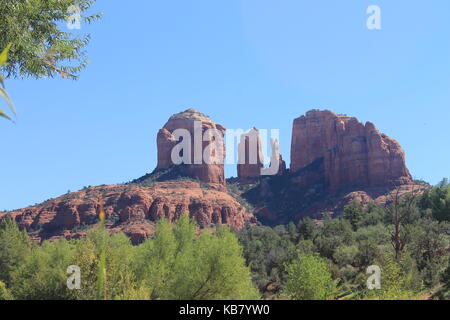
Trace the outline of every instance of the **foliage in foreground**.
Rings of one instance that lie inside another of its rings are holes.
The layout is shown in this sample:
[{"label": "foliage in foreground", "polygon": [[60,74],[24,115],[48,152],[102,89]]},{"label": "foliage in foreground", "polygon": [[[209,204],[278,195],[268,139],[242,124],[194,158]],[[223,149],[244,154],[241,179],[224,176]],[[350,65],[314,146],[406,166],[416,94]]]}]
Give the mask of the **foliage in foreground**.
[{"label": "foliage in foreground", "polygon": [[[4,99],[11,111],[15,114],[15,109],[13,104],[7,92],[6,91],[4,81],[4,76],[0,74],[0,96]],[[8,54],[10,49],[12,45],[10,42],[3,50],[0,54],[0,67],[1,67],[6,64],[6,63],[8,59]],[[0,110],[0,117],[6,118],[7,119],[12,120],[12,118],[1,109]]]},{"label": "foliage in foreground", "polygon": [[[327,218],[319,223],[309,218],[272,228],[265,226],[249,226],[238,232],[239,239],[244,248],[244,255],[252,273],[253,280],[264,298],[271,299],[286,298],[286,294],[293,296],[292,283],[300,283],[307,275],[303,272],[294,272],[295,268],[299,270],[308,269],[299,267],[301,259],[313,259],[306,257],[314,256],[327,264],[332,278],[338,285],[333,297],[337,299],[418,299],[425,297],[444,299],[450,298],[450,227],[449,184],[445,180],[438,185],[415,199],[400,226],[399,231],[405,245],[400,252],[396,252],[394,219],[391,208],[387,208],[371,203],[366,205],[356,202],[349,203],[342,217],[331,219]],[[366,271],[370,265],[378,265],[381,270],[381,290],[368,290],[366,283],[369,276]],[[321,288],[308,295],[308,299],[314,299],[315,295],[324,297],[320,294]],[[398,210],[405,208],[403,201],[410,201],[406,196],[398,204]],[[302,292],[306,292],[307,286],[303,285]],[[307,298],[306,294],[295,298]],[[297,274],[293,279],[292,274]]]},{"label": "foliage in foreground", "polygon": [[10,52],[9,63],[1,69],[6,72],[7,77],[33,77],[37,79],[44,77],[52,77],[58,74],[65,78],[77,78],[79,73],[87,65],[87,59],[84,50],[90,39],[89,35],[81,36],[72,32],[66,25],[67,21],[79,14],[81,23],[90,23],[100,18],[101,14],[87,14],[96,0],[29,0],[25,1],[9,0],[2,0],[0,8],[0,48],[4,48],[10,43],[15,44]]},{"label": "foliage in foreground", "polygon": [[[242,256],[242,250],[234,234],[225,228],[220,228],[216,231],[204,231],[197,235],[195,224],[186,216],[173,224],[163,220],[158,223],[155,236],[137,247],[132,246],[129,239],[123,234],[111,235],[101,227],[90,230],[84,239],[68,241],[62,239],[55,242],[45,242],[39,246],[31,243],[25,233],[19,231],[15,223],[10,220],[2,221],[0,227],[0,263],[2,271],[0,281],[0,299],[96,299],[98,295],[98,280],[102,252],[105,252],[104,296],[100,298],[112,299],[256,299],[260,296],[252,284],[250,273]],[[68,275],[66,271],[69,265],[78,265],[81,270],[81,290],[68,290],[67,285]]]},{"label": "foliage in foreground", "polygon": [[295,300],[325,300],[333,297],[336,290],[336,284],[332,279],[328,264],[321,258],[318,255],[307,255],[301,256],[287,267],[288,278],[286,282],[286,294]]},{"label": "foliage in foreground", "polygon": [[[270,227],[250,225],[234,234],[226,228],[219,227],[215,231],[198,229],[186,216],[174,223],[158,221],[155,236],[134,248],[124,234],[111,235],[101,226],[88,232],[86,238],[70,241],[44,242],[40,247],[32,243],[25,232],[19,230],[12,220],[3,220],[0,225],[0,299],[242,299],[320,299],[383,299],[387,300],[410,299],[450,299],[450,212],[447,205],[449,185],[446,181],[414,200],[399,228],[400,233],[396,232],[392,210],[373,204],[363,205],[355,202],[348,204],[342,217],[318,222],[308,218],[284,226]],[[66,269],[70,264],[81,267],[82,290],[68,290]],[[366,283],[369,276],[366,271],[371,264],[381,268],[381,289],[368,290]],[[399,251],[393,238],[399,234],[406,245]],[[397,210],[403,210],[403,203],[397,203]]]}]

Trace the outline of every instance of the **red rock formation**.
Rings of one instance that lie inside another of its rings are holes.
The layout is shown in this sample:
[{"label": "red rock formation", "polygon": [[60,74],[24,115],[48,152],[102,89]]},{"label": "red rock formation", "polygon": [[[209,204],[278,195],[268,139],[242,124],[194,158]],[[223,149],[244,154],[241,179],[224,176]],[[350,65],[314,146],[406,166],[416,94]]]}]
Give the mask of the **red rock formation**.
[{"label": "red rock formation", "polygon": [[[257,128],[253,128],[247,133],[241,135],[238,152],[238,159],[237,172],[239,181],[243,183],[248,182],[253,182],[255,179],[265,175],[284,175],[287,171],[286,164],[279,152],[279,145],[278,140],[271,140],[271,146],[272,150],[271,161],[268,168],[264,168],[264,156],[262,150],[261,139]],[[275,160],[278,165],[278,170],[271,172],[270,168]]]},{"label": "red rock formation", "polygon": [[287,168],[286,163],[283,159],[281,153],[279,156],[279,164],[280,162],[278,173],[277,175],[283,175],[287,173]]},{"label": "red rock formation", "polygon": [[67,238],[79,238],[85,234],[81,229],[93,226],[98,222],[98,209],[100,201],[104,202],[104,207],[107,220],[106,226],[113,232],[123,231],[132,239],[133,243],[139,243],[153,233],[153,222],[163,217],[174,221],[184,214],[188,214],[202,227],[207,227],[211,224],[226,224],[240,230],[246,222],[255,223],[256,219],[249,213],[231,196],[224,192],[210,188],[202,188],[199,183],[186,181],[172,181],[168,182],[155,182],[154,187],[145,187],[137,185],[116,185],[93,187],[77,192],[68,194],[41,204],[16,211],[0,213],[0,219],[8,216],[13,218],[21,228],[26,229],[35,240],[51,239],[63,236]]},{"label": "red rock formation", "polygon": [[[174,163],[172,155],[175,146],[180,145],[184,138],[177,138],[174,133],[183,131],[189,133],[191,142],[186,145],[191,150],[184,150],[175,154],[189,160],[183,163],[182,169],[185,175],[198,179],[203,182],[222,185],[226,183],[224,175],[224,166],[225,150],[223,138],[225,131],[224,127],[215,123],[206,116],[193,109],[189,109],[181,113],[173,115],[159,132],[157,138],[158,161],[156,170],[166,169],[179,163]],[[209,163],[204,156],[204,153],[209,155]],[[215,132],[217,135],[207,135],[211,132]],[[189,152],[189,154],[182,154],[185,152]],[[201,152],[194,152],[199,149]],[[216,144],[217,148],[212,147]]]},{"label": "red rock formation", "polygon": [[[368,122],[364,125],[355,118],[336,114],[330,111],[313,110],[294,120],[291,151],[291,172],[298,172],[317,161],[322,161],[323,165],[322,177],[329,185],[332,190],[338,190],[350,187],[385,187],[412,183],[412,178],[405,164],[405,155],[398,142],[379,132],[372,123]],[[310,181],[302,181],[307,185],[313,183]]]},{"label": "red rock formation", "polygon": [[[134,243],[140,243],[154,232],[154,222],[163,217],[173,221],[188,213],[201,227],[207,227],[211,224],[227,224],[237,229],[242,228],[247,222],[256,223],[255,217],[244,209],[235,198],[226,192],[223,161],[225,157],[223,137],[225,129],[197,111],[190,109],[171,117],[157,135],[158,162],[155,174],[141,178],[130,184],[92,187],[51,200],[38,205],[11,212],[0,212],[0,219],[10,216],[37,241],[59,237],[78,238],[86,234],[84,229],[97,225],[99,203],[103,202],[107,219],[107,228],[112,232],[124,231]],[[294,121],[291,154],[291,170],[287,172],[285,163],[278,152],[278,141],[272,139],[272,151],[271,162],[279,162],[278,171],[264,170],[270,177],[262,179],[249,188],[249,184],[240,180],[260,177],[263,164],[260,139],[256,129],[244,136],[240,148],[246,150],[243,163],[238,166],[239,178],[229,183],[246,184],[242,196],[253,205],[261,220],[274,225],[294,221],[306,216],[319,218],[325,213],[339,214],[347,203],[355,198],[364,202],[373,201],[383,204],[388,202],[387,193],[392,192],[395,186],[401,186],[404,193],[415,187],[405,163],[404,153],[397,142],[376,130],[374,125],[369,122],[364,125],[354,118],[325,111],[313,110]],[[173,162],[172,152],[174,147],[181,159],[189,156],[194,162],[196,145],[204,153],[215,158],[216,162],[185,163],[179,166]],[[257,163],[250,163],[248,155],[250,138],[256,136]],[[198,182],[178,180],[166,181],[179,173],[209,183],[209,188]],[[178,128],[191,137],[191,141],[180,140]],[[206,136],[209,129],[215,129],[215,135]],[[182,153],[177,149],[184,141],[185,148]],[[209,148],[217,140],[218,149]]]},{"label": "red rock formation", "polygon": [[431,187],[426,184],[413,184],[403,185],[397,188],[393,188],[387,191],[385,188],[372,188],[334,195],[330,195],[325,201],[318,201],[302,212],[297,218],[299,219],[308,216],[321,219],[326,215],[335,216],[343,213],[345,208],[351,201],[355,200],[365,205],[373,203],[383,206],[390,205],[395,197],[396,192],[401,197],[407,194],[416,193],[420,194]]},{"label": "red rock formation", "polygon": [[237,168],[238,178],[243,179],[256,178],[261,176],[261,170],[264,166],[264,159],[261,146],[261,141],[258,130],[259,129],[253,128],[248,133],[242,134],[240,138],[240,142],[238,148],[238,163]]},{"label": "red rock formation", "polygon": [[[279,152],[279,141],[275,139],[272,139],[271,144],[272,151],[271,160],[268,172],[272,171],[270,169],[273,165],[278,167],[277,169],[273,168],[278,171],[273,173],[273,175],[278,176],[283,175],[287,173],[287,169],[286,164],[282,157],[282,156]],[[272,175],[272,173],[268,174]]]},{"label": "red rock formation", "polygon": [[286,173],[264,180],[241,195],[253,205],[260,222],[273,225],[288,223],[308,216],[321,219],[324,214],[339,215],[350,201],[355,199],[365,203],[374,202],[382,205],[389,204],[390,194],[400,188],[400,195],[414,191],[422,192],[431,186],[414,182],[405,164],[405,155],[399,144],[394,140],[379,132],[372,123],[361,124],[356,118],[335,114],[329,111],[311,110],[304,116],[294,120],[291,153],[291,169]]}]

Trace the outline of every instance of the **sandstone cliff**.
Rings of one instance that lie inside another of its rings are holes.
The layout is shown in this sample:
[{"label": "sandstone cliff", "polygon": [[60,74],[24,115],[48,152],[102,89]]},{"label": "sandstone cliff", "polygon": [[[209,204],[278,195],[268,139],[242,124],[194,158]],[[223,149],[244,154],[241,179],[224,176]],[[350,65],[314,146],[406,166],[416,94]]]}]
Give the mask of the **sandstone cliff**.
[{"label": "sandstone cliff", "polygon": [[261,170],[264,166],[264,159],[262,151],[261,140],[259,134],[258,129],[254,128],[247,133],[242,134],[240,138],[240,142],[238,148],[238,160],[237,171],[239,179],[258,178],[261,174]]},{"label": "sandstone cliff", "polygon": [[262,223],[274,225],[294,221],[307,216],[321,219],[324,214],[339,215],[347,204],[354,199],[367,203],[372,201],[382,205],[386,203],[387,195],[397,188],[404,194],[414,189],[425,190],[429,185],[419,185],[414,182],[405,164],[405,155],[398,142],[379,132],[372,123],[361,124],[356,118],[343,115],[338,115],[330,111],[311,110],[304,115],[294,120],[291,145],[291,168],[275,176],[261,177],[258,182],[252,181],[251,186],[244,179],[230,180],[234,190],[242,190],[241,196],[254,206],[254,212]]},{"label": "sandstone cliff", "polygon": [[[181,142],[188,142],[188,148],[179,151],[178,155],[184,159],[188,159],[188,161],[182,163],[181,169],[186,176],[198,179],[203,182],[208,183],[223,185],[225,184],[224,169],[225,148],[223,138],[225,132],[225,128],[219,124],[215,123],[210,119],[196,110],[192,109],[173,115],[159,132],[157,138],[157,146],[158,160],[156,170],[166,169],[179,164],[173,162],[173,151],[175,146]],[[189,133],[191,141],[183,141],[187,137],[177,138],[174,131],[182,129]],[[204,155],[209,151],[208,155],[212,161],[208,163]],[[218,135],[209,135],[210,132],[218,133]],[[190,154],[182,154],[187,151]],[[217,148],[212,148],[212,146],[217,146]],[[201,152],[194,152],[197,150]]]},{"label": "sandstone cliff", "polygon": [[98,210],[100,202],[103,202],[107,220],[107,228],[114,232],[122,231],[130,237],[134,243],[140,243],[154,232],[153,223],[161,218],[166,218],[173,222],[185,213],[195,220],[200,227],[207,227],[213,224],[226,224],[237,229],[242,228],[247,222],[255,223],[256,219],[230,195],[222,191],[203,187],[198,182],[190,181],[170,181],[166,182],[154,182],[152,187],[134,184],[91,187],[78,192],[72,193],[50,200],[38,205],[10,212],[0,213],[0,218],[11,217],[37,241],[55,238],[63,236],[69,239],[83,236],[88,228],[94,226],[98,223]]},{"label": "sandstone cliff", "polygon": [[[62,237],[73,238],[82,237],[87,229],[98,224],[98,206],[103,201],[108,219],[106,227],[113,232],[123,231],[137,244],[153,233],[155,221],[162,217],[174,221],[184,214],[189,214],[202,228],[214,224],[226,224],[237,229],[241,228],[247,223],[256,223],[255,213],[261,222],[274,225],[286,223],[308,216],[320,219],[323,214],[340,214],[347,203],[354,199],[364,202],[374,201],[381,204],[386,203],[386,195],[399,186],[404,194],[416,187],[406,166],[404,152],[396,141],[379,132],[372,123],[362,124],[355,118],[324,111],[313,110],[294,121],[292,137],[291,166],[289,171],[279,152],[278,141],[273,140],[271,162],[275,161],[279,163],[278,171],[266,176],[260,176],[263,163],[259,133],[255,128],[242,137],[240,147],[245,155],[240,154],[237,179],[229,179],[228,190],[226,185],[223,162],[225,156],[224,135],[226,129],[192,108],[171,117],[158,134],[157,141],[158,164],[154,172],[128,184],[92,187],[51,200],[38,205],[10,212],[0,212],[0,219],[10,216],[37,241]],[[202,155],[199,163],[173,163],[173,149],[181,159],[190,158],[194,162],[196,146]],[[256,140],[255,161],[251,161],[250,139]],[[204,155],[211,156],[215,163],[205,162]],[[188,147],[182,150],[174,147],[184,143]],[[208,134],[212,128],[215,134]],[[421,189],[429,187],[422,184]]]},{"label": "sandstone cliff", "polygon": [[[270,160],[269,168],[264,168],[264,156],[262,150],[261,139],[257,128],[253,128],[247,133],[241,135],[238,150],[238,157],[237,172],[239,181],[251,183],[270,172],[270,175],[284,175],[287,171],[286,164],[279,152],[279,144],[278,140],[271,140],[271,150],[272,154]],[[272,173],[269,169],[272,164],[272,161],[276,161],[278,165],[278,169]]]},{"label": "sandstone cliff", "polygon": [[[291,172],[297,172],[307,167],[317,161],[323,161],[323,178],[332,190],[339,190],[350,187],[390,187],[412,183],[412,179],[405,163],[405,155],[398,142],[379,132],[372,123],[368,122],[364,125],[355,118],[337,114],[327,111],[313,110],[294,120],[292,136],[291,153]],[[304,182],[308,185],[313,182]]]}]

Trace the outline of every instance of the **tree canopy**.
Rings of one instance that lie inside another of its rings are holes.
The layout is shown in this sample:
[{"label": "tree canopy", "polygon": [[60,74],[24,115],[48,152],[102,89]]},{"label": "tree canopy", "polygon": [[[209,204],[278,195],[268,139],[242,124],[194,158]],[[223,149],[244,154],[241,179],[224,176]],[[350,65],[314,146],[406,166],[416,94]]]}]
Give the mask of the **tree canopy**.
[{"label": "tree canopy", "polygon": [[81,34],[78,30],[74,32],[68,28],[67,21],[80,19],[80,23],[90,23],[100,18],[101,14],[96,13],[92,14],[88,13],[95,0],[2,0],[0,8],[0,48],[5,48],[12,42],[7,65],[0,67],[0,71],[4,71],[7,77],[31,77],[35,78],[52,77],[59,74],[64,78],[76,79],[81,71],[87,65],[87,58],[84,50],[90,39],[90,34]]}]

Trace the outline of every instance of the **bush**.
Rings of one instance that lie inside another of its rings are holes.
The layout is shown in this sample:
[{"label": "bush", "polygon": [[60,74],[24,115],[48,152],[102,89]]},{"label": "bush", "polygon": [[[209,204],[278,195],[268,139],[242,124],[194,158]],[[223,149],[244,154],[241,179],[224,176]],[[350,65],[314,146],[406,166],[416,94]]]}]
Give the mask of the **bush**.
[{"label": "bush", "polygon": [[198,238],[195,234],[195,224],[185,216],[176,222],[174,226],[163,220],[158,223],[156,234],[154,240],[149,240],[138,248],[135,266],[139,269],[138,273],[138,282],[141,281],[150,288],[150,296],[155,299],[186,300],[223,299],[253,299],[258,298],[258,294],[251,282],[251,277],[242,255],[242,250],[235,236],[227,228],[219,228],[216,232],[204,231]]},{"label": "bush", "polygon": [[54,243],[45,242],[42,246],[35,247],[31,254],[23,264],[13,273],[11,289],[15,298],[22,300],[64,300],[73,299],[73,292],[67,289],[67,267],[73,264],[73,258],[74,246],[70,244],[65,240],[62,239]]},{"label": "bush", "polygon": [[339,247],[338,247],[334,253],[333,257],[334,261],[338,264],[339,267],[343,267],[349,265],[354,265],[355,261],[355,258],[358,252],[358,247],[354,245],[350,246],[346,246],[344,245]]},{"label": "bush", "polygon": [[286,289],[286,293],[291,299],[298,300],[319,300],[333,298],[336,291],[336,284],[332,279],[328,264],[321,258],[316,255],[305,255],[300,257],[287,267],[288,277],[287,275]]},{"label": "bush", "polygon": [[[121,233],[112,235],[102,227],[89,230],[85,239],[67,241],[63,239],[55,242],[45,242],[40,246],[32,245],[26,233],[20,232],[14,222],[5,219],[0,225],[0,240],[4,245],[0,246],[0,261],[2,268],[1,276],[9,282],[0,281],[0,299],[9,299],[13,296],[18,299],[48,300],[141,299],[259,299],[259,294],[252,284],[250,270],[246,267],[242,249],[235,235],[228,228],[219,228],[215,231],[204,230],[198,235],[196,225],[185,215],[173,225],[164,219],[158,223],[155,236],[137,247],[133,247],[128,237]],[[73,264],[81,268],[81,290],[71,290],[67,289],[67,268]]]},{"label": "bush", "polygon": [[368,297],[384,300],[404,300],[419,299],[419,293],[413,289],[412,282],[414,281],[414,277],[410,270],[407,270],[405,260],[395,261],[391,255],[385,253],[381,266],[381,289],[377,290],[373,290],[368,293]]},{"label": "bush", "polygon": [[355,240],[359,242],[364,241],[370,240],[377,244],[381,244],[388,243],[390,240],[390,235],[389,231],[384,224],[377,224],[359,228],[355,233]]},{"label": "bush", "polygon": [[13,300],[13,297],[9,291],[4,283],[0,281],[0,301],[9,300]]}]

